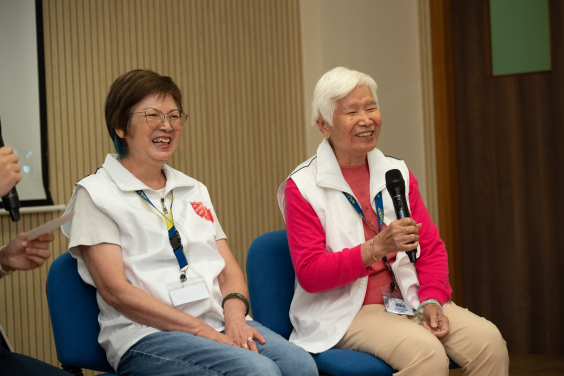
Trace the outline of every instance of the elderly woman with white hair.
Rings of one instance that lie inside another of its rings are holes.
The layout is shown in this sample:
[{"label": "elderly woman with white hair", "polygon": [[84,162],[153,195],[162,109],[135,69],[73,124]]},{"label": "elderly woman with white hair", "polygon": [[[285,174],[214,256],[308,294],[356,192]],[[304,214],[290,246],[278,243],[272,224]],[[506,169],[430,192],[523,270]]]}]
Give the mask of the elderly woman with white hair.
[{"label": "elderly woman with white hair", "polygon": [[[397,375],[448,375],[448,356],[463,368],[465,375],[508,375],[508,356],[506,344],[495,325],[452,302],[446,250],[436,227],[430,218],[420,195],[417,181],[403,161],[385,155],[376,148],[382,122],[376,94],[377,85],[371,76],[339,66],[326,73],[318,82],[314,92],[312,123],[318,126],[325,138],[318,147],[317,154],[297,167],[278,190],[279,203],[286,222],[289,245],[297,280],[290,316],[294,328],[289,340],[312,353],[319,353],[331,348],[351,349],[372,354],[382,359],[398,371]],[[391,196],[386,189],[386,171],[397,169],[405,182],[407,203],[412,217],[397,220]],[[411,263],[406,253],[416,249],[417,263]]]}]

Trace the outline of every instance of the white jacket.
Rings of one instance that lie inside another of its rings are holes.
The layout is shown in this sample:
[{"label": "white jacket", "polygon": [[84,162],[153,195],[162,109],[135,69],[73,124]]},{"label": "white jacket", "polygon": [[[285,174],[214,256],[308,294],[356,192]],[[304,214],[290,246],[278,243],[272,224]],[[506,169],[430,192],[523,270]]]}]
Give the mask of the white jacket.
[{"label": "white jacket", "polygon": [[[169,306],[173,305],[165,284],[179,280],[180,270],[169,241],[167,228],[162,216],[152,209],[135,191],[150,189],[122,166],[115,155],[108,155],[104,164],[96,173],[85,178],[78,182],[65,213],[73,211],[78,188],[82,187],[87,190],[96,206],[109,216],[118,225],[126,277],[129,283],[143,290]],[[165,165],[163,169],[167,178],[165,192],[173,190],[174,200],[172,208],[175,226],[180,233],[184,250],[191,269],[187,275],[188,279],[196,278],[196,272],[204,278],[210,297],[174,307],[179,310],[200,319],[219,331],[224,330],[224,315],[221,307],[222,297],[217,277],[226,265],[216,246],[216,229],[215,224],[197,214],[191,203],[201,203],[215,215],[207,189],[203,184]],[[107,304],[97,291],[97,300],[100,310],[99,320],[100,326],[99,342],[106,351],[109,363],[116,369],[123,354],[140,339],[159,330],[132,321]],[[78,260],[78,271],[84,281],[90,285],[95,286],[79,252],[70,252]],[[72,227],[72,221],[63,226],[63,233],[70,238]]]},{"label": "white jacket", "polygon": [[[289,177],[294,181],[304,199],[310,204],[317,215],[326,234],[326,248],[328,252],[339,252],[345,248],[350,248],[365,242],[362,220],[342,192],[355,196],[343,176],[334,153],[328,141],[324,139],[317,150],[317,155],[299,165]],[[362,305],[367,287],[368,277],[364,277],[344,287],[321,293],[309,293],[302,288],[296,278],[294,295],[290,310],[290,318],[294,328],[289,340],[312,353],[320,353],[335,346],[346,332]],[[388,225],[397,219],[391,198],[386,189],[385,174],[389,169],[399,169],[405,181],[406,189],[406,197],[409,197],[409,172],[404,162],[393,158],[384,156],[377,148],[367,155],[370,174],[370,197],[374,198],[378,192],[383,191],[384,223]],[[405,252],[398,252],[392,268],[399,287],[408,305],[414,309],[420,304],[418,294],[419,283],[414,265],[410,263]],[[279,187],[278,198],[280,209],[285,217],[285,182]],[[372,207],[376,211],[374,200],[372,198]],[[417,251],[418,257],[420,252],[419,247]]]}]

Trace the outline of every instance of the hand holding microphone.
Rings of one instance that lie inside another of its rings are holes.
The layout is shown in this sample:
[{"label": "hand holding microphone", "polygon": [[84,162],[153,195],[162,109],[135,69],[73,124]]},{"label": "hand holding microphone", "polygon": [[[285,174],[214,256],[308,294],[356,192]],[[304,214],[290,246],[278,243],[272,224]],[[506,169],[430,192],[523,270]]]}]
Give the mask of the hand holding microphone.
[{"label": "hand holding microphone", "polygon": [[1,131],[1,120],[0,123],[0,195],[5,208],[10,214],[12,221],[19,221],[20,217],[19,212],[20,204],[15,185],[21,180],[20,167],[17,163],[19,158],[17,155],[13,154],[13,149],[10,147],[4,147]]},{"label": "hand holding microphone", "polygon": [[[421,227],[421,224],[417,225],[410,217],[410,214],[405,194],[405,182],[401,173],[398,169],[393,169],[386,172],[385,176],[387,189],[392,199],[394,207],[398,220],[405,220],[401,223],[406,223],[405,219],[410,219],[410,223],[414,223],[417,227],[418,225],[416,235]],[[418,243],[415,242],[411,244],[411,250],[406,251],[410,261],[415,264],[416,260],[416,254]],[[406,235],[409,235],[409,225],[406,224]],[[420,238],[417,236],[416,241]],[[396,221],[395,223],[400,221]]]},{"label": "hand holding microphone", "polygon": [[19,158],[17,154],[13,154],[13,148],[8,146],[6,147],[0,147],[0,197],[6,196],[22,178],[22,175],[20,173],[21,168],[18,163]]},{"label": "hand holding microphone", "polygon": [[382,257],[390,253],[404,252],[408,252],[412,251],[414,247],[417,247],[419,238],[418,233],[422,225],[423,224],[417,224],[412,218],[404,218],[395,221],[381,231],[374,239],[374,254],[378,257]]}]

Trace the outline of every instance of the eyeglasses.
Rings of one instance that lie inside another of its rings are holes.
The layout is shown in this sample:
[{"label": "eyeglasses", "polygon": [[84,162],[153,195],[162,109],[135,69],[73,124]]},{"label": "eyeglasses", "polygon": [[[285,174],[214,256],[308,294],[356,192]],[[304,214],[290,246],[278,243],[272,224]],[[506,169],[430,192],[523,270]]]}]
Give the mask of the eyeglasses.
[{"label": "eyeglasses", "polygon": [[155,109],[151,109],[145,111],[132,113],[131,115],[136,114],[145,114],[147,124],[152,128],[155,129],[159,127],[164,124],[167,118],[170,124],[173,129],[178,130],[182,129],[186,123],[188,115],[177,111],[173,112],[168,115],[166,115],[160,111]]}]

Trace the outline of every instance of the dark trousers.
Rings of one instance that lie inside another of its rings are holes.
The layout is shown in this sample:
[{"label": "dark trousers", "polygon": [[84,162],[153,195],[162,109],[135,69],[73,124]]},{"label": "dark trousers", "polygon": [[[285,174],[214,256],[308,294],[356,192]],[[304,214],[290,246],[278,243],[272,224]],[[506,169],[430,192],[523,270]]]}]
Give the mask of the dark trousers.
[{"label": "dark trousers", "polygon": [[69,376],[70,374],[62,370],[30,357],[15,353],[10,352],[1,334],[0,339],[2,343],[0,347],[0,374],[3,376]]}]

